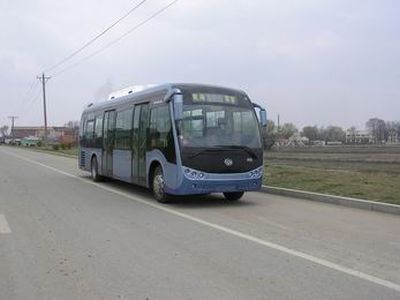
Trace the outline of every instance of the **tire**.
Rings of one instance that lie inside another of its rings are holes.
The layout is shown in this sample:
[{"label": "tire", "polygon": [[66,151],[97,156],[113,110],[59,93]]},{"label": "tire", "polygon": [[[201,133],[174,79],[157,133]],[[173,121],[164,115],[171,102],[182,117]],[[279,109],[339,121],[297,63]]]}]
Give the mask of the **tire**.
[{"label": "tire", "polygon": [[160,166],[157,166],[152,177],[152,181],[151,186],[153,193],[154,197],[158,202],[162,203],[166,203],[170,202],[170,196],[164,191],[165,185],[164,181],[164,177],[162,169]]},{"label": "tire", "polygon": [[98,182],[101,181],[102,177],[99,175],[98,170],[98,165],[97,158],[95,157],[93,157],[91,161],[91,177],[94,182]]},{"label": "tire", "polygon": [[230,201],[237,201],[243,196],[244,192],[226,192],[224,193],[223,193],[225,198]]}]

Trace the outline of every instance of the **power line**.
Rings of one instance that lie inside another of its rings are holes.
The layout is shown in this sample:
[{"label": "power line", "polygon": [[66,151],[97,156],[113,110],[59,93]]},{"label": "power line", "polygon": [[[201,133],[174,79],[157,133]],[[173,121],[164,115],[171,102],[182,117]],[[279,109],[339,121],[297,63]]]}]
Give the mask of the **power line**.
[{"label": "power line", "polygon": [[174,0],[167,5],[162,8],[154,13],[149,17],[143,21],[136,25],[134,27],[127,31],[119,37],[113,40],[98,50],[84,57],[75,63],[53,74],[53,77],[57,76],[77,66],[96,55],[100,53],[114,44],[118,42],[128,35],[132,33],[137,30],[148,22],[162,13],[177,2],[180,0]]},{"label": "power line", "polygon": [[30,93],[31,93],[38,83],[35,78],[34,78],[29,88],[25,94],[23,98],[24,98],[24,99],[28,97]]},{"label": "power line", "polygon": [[79,48],[63,59],[57,63],[45,69],[44,72],[48,72],[56,68],[64,63],[69,60],[77,54],[79,53],[98,39],[127,17],[147,1],[148,0],[143,0],[137,4],[126,13],[115,21],[94,37],[88,41]]},{"label": "power line", "polygon": [[39,85],[39,82],[35,79],[37,78],[34,78],[34,82],[31,86],[31,87],[24,97],[22,102],[21,105],[24,105],[25,103],[25,99],[26,101],[27,99],[29,104],[29,100],[31,100],[32,99],[32,95],[34,95],[36,89]]},{"label": "power line", "polygon": [[18,101],[14,102],[12,106],[9,109],[9,114],[13,113],[17,110],[19,110],[19,107],[23,105],[25,102],[25,100],[29,99],[28,97],[33,93],[38,83],[35,78],[34,79],[25,93],[21,94],[21,97],[19,103]]},{"label": "power line", "polygon": [[[39,98],[40,94],[40,89],[38,89],[36,93],[32,95],[32,97],[27,101],[26,106],[25,104],[22,110],[21,114],[25,114],[25,113],[38,98]],[[39,83],[37,80],[36,83],[39,84]],[[34,79],[36,80],[36,78]]]}]

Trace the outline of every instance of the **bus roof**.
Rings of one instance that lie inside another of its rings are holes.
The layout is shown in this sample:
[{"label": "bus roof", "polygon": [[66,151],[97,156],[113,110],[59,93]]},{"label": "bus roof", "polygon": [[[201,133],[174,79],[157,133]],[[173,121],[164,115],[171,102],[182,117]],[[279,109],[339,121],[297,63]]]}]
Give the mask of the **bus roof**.
[{"label": "bus roof", "polygon": [[[128,94],[117,97],[98,103],[93,104],[93,103],[90,104],[85,108],[83,113],[87,113],[114,107],[118,105],[139,101],[148,97],[148,96],[171,92],[174,89],[196,88],[212,88],[229,90],[234,91],[238,93],[245,94],[245,92],[241,90],[219,86],[204,84],[182,83],[167,83],[163,84],[143,86],[146,88],[136,90],[127,88],[122,90],[123,91],[127,91]],[[121,91],[110,94],[112,95],[117,95]]]}]

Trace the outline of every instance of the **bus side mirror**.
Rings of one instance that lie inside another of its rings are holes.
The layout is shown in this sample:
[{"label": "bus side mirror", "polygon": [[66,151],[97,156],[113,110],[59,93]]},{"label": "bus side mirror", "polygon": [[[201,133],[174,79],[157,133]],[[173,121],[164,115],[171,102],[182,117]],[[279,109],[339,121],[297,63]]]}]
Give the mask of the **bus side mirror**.
[{"label": "bus side mirror", "polygon": [[173,98],[174,116],[176,121],[179,121],[183,119],[183,98],[182,94],[175,94]]},{"label": "bus side mirror", "polygon": [[261,109],[259,112],[259,116],[261,125],[262,127],[266,127],[267,125],[267,113],[265,109]]}]

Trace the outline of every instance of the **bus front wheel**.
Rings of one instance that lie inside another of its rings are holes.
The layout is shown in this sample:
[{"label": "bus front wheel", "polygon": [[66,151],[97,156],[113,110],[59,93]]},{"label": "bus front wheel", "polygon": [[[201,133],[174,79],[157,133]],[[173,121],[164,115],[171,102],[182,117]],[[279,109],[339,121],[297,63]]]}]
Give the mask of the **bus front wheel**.
[{"label": "bus front wheel", "polygon": [[161,167],[157,166],[154,172],[152,183],[152,186],[153,194],[156,200],[161,203],[168,203],[170,200],[169,196],[165,191],[165,184],[163,172]]},{"label": "bus front wheel", "polygon": [[225,198],[230,201],[237,201],[243,196],[244,192],[226,192],[224,193],[223,193]]}]

